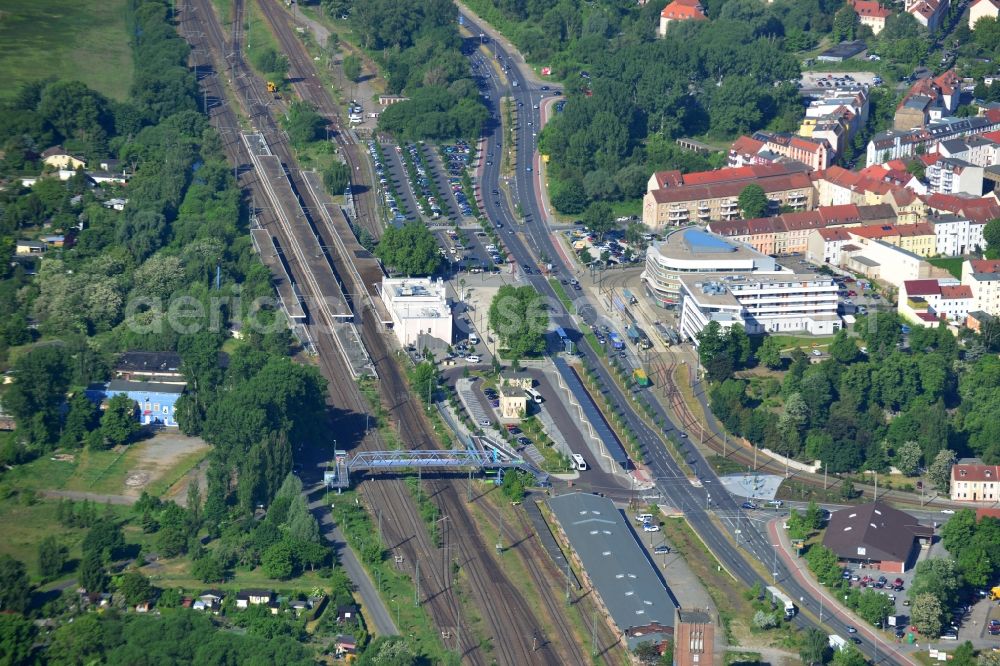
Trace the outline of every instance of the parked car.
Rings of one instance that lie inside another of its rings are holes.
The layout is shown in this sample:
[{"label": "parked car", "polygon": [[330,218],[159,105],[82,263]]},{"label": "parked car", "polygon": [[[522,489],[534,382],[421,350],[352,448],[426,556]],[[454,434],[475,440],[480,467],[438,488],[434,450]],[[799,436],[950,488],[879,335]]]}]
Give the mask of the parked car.
[{"label": "parked car", "polygon": [[670,547],[663,545],[654,547],[654,554],[670,554]]},{"label": "parked car", "polygon": [[659,525],[652,523],[647,522],[643,524],[643,528],[644,532],[656,532],[660,531]]}]

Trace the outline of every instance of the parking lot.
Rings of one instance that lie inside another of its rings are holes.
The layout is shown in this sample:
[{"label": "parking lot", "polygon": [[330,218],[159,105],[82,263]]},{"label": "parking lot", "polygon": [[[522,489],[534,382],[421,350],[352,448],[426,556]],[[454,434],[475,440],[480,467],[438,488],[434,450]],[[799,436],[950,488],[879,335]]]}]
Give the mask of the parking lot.
[{"label": "parking lot", "polygon": [[863,71],[851,72],[820,72],[809,71],[801,73],[800,86],[803,90],[834,90],[840,88],[850,88],[859,86],[870,87],[879,85],[883,82],[877,73]]}]

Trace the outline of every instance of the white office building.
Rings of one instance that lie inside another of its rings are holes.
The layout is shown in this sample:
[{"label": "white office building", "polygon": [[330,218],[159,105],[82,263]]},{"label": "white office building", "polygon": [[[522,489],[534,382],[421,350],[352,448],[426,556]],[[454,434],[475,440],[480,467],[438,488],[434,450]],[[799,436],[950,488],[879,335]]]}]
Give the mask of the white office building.
[{"label": "white office building", "polygon": [[385,278],[381,285],[381,297],[390,315],[396,337],[402,346],[415,345],[418,349],[452,344],[453,325],[451,308],[448,302],[445,284],[440,278],[435,281],[429,278]]},{"label": "white office building", "polygon": [[695,340],[698,333],[712,321],[717,321],[725,330],[734,324],[741,324],[749,334],[804,332],[816,335],[828,335],[837,332],[841,326],[841,318],[837,315],[838,287],[832,277],[813,274],[790,274],[784,275],[736,274],[732,275],[714,275],[684,276],[680,277],[681,299],[680,333],[683,337]]},{"label": "white office building", "polygon": [[645,269],[641,278],[657,305],[664,307],[674,307],[680,303],[680,278],[684,276],[712,274],[792,274],[789,270],[779,265],[774,258],[763,254],[747,246],[733,242],[699,228],[691,227],[672,232],[662,241],[651,244],[647,250]]}]

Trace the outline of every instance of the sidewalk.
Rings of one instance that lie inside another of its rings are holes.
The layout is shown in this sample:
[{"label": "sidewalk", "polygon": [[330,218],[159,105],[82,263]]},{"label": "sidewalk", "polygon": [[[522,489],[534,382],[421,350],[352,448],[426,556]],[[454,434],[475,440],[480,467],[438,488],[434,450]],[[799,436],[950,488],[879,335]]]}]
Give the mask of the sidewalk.
[{"label": "sidewalk", "polygon": [[[862,619],[846,608],[823,587],[817,583],[808,569],[804,558],[797,558],[792,551],[787,532],[781,528],[781,519],[777,518],[768,522],[767,527],[769,535],[772,540],[776,539],[781,548],[779,554],[797,582],[813,594],[813,598],[808,600],[800,600],[800,603],[818,618],[822,614],[824,618],[832,616],[849,625],[856,627],[859,635],[864,636],[867,642],[877,645],[880,653],[895,656],[897,660],[917,666],[919,662],[912,655],[900,651],[906,645],[886,642],[883,636]],[[916,652],[918,643],[911,648]],[[816,602],[822,597],[822,604]]]}]

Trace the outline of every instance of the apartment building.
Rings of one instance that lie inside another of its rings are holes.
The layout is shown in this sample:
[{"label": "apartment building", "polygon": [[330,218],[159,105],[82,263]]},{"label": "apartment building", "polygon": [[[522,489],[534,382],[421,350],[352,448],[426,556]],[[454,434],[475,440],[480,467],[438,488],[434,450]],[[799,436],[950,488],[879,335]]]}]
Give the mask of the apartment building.
[{"label": "apartment building", "polygon": [[814,171],[825,169],[830,165],[835,155],[830,145],[825,139],[801,137],[790,133],[776,133],[759,131],[754,134],[752,138],[763,143],[764,149],[804,164]]},{"label": "apartment building", "polygon": [[380,293],[392,320],[394,332],[401,346],[416,345],[420,348],[442,345],[451,345],[453,341],[453,324],[451,307],[448,302],[445,283],[439,278],[435,281],[430,278],[386,278],[381,282]]},{"label": "apartment building", "polygon": [[928,191],[933,193],[946,194],[955,194],[962,193],[980,196],[983,190],[983,168],[962,159],[953,157],[945,157],[937,154],[933,162],[925,167],[925,176],[928,182]]},{"label": "apartment building", "polygon": [[880,240],[922,257],[936,256],[937,252],[936,243],[936,233],[933,225],[925,223],[907,225],[884,224],[863,226],[850,229],[850,233],[857,238],[872,240]]},{"label": "apartment building", "polygon": [[812,230],[808,235],[805,256],[808,261],[818,264],[828,264],[834,266],[842,265],[841,251],[846,246],[850,248],[853,240],[847,228],[841,227],[828,227]]},{"label": "apartment building", "polygon": [[974,463],[959,463],[952,466],[950,490],[950,500],[957,501],[987,502],[992,503],[1000,500],[1000,466]]},{"label": "apartment building", "polygon": [[815,193],[805,165],[794,162],[787,162],[692,173],[682,175],[679,171],[656,172],[651,176],[643,202],[643,222],[648,228],[655,230],[692,223],[706,223],[712,220],[731,220],[742,216],[738,201],[740,193],[750,184],[759,185],[770,199],[773,210],[785,205],[797,210],[805,210],[813,207]]},{"label": "apartment building", "polygon": [[941,279],[924,279],[904,281],[900,287],[897,305],[898,314],[910,322],[927,327],[937,326],[941,319],[957,325],[963,323],[967,317],[973,304],[972,290],[969,286],[960,284],[956,278],[945,278]]},{"label": "apartment building", "polygon": [[802,331],[818,335],[835,333],[841,327],[841,319],[837,314],[838,286],[832,277],[810,274],[767,275],[755,274],[735,274],[731,275],[685,275],[680,277],[681,297],[681,313],[679,329],[682,337],[696,341],[698,333],[712,321],[717,321],[725,330],[735,324],[741,324],[749,334],[755,334]]},{"label": "apartment building", "polygon": [[970,5],[969,14],[969,26],[970,30],[974,29],[977,22],[981,19],[985,18],[998,19],[1000,16],[1000,0],[976,0]]},{"label": "apartment building", "polygon": [[988,133],[940,142],[937,146],[937,154],[946,157],[960,159],[983,168],[1000,164],[1000,132],[990,132]]},{"label": "apartment building", "polygon": [[848,230],[852,242],[840,248],[840,267],[873,280],[878,280],[898,289],[905,280],[925,279],[932,276],[933,268],[924,258],[912,252],[877,238],[866,238]]},{"label": "apartment building", "polygon": [[935,242],[936,254],[940,256],[957,257],[973,252],[985,244],[983,237],[983,224],[971,221],[967,217],[948,213],[936,213],[926,219],[927,223],[933,226],[936,238]]},{"label": "apartment building", "polygon": [[981,311],[991,316],[1000,316],[1000,261],[994,260],[967,260],[963,262],[961,283],[970,287],[972,294],[972,304],[969,311]]},{"label": "apartment building", "polygon": [[852,5],[858,18],[860,24],[868,26],[874,35],[878,35],[885,26],[886,19],[892,14],[891,10],[883,6],[876,0],[852,0]]},{"label": "apartment building", "polygon": [[641,278],[655,303],[661,307],[674,307],[680,302],[680,277],[685,275],[768,274],[792,274],[789,270],[782,267],[772,258],[740,243],[728,240],[702,229],[692,227],[671,232],[663,241],[652,243],[647,249],[645,268]]},{"label": "apartment building", "polygon": [[925,152],[933,152],[932,148],[941,141],[968,136],[979,135],[1000,129],[1000,109],[988,109],[984,115],[969,118],[947,117],[928,122],[926,126],[915,129],[905,130],[892,129],[877,134],[869,141],[866,151],[866,162],[868,166],[894,159],[908,158],[917,154],[919,149]]}]

